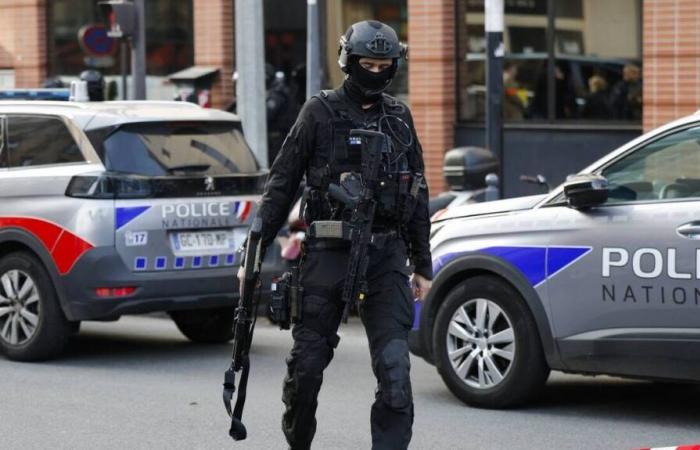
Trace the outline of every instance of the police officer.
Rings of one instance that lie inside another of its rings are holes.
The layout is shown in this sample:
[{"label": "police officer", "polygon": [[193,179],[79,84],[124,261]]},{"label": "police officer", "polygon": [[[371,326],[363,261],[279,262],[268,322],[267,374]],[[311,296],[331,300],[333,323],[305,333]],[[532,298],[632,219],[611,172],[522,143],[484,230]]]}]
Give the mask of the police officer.
[{"label": "police officer", "polygon": [[[306,175],[303,215],[307,224],[320,220],[342,219],[348,212],[328,194],[328,183],[337,183],[349,172],[360,173],[361,157],[348,150],[349,130],[359,128],[383,132],[389,139],[391,152],[383,158],[380,172],[381,190],[375,194],[378,201],[373,224],[373,243],[369,249],[369,265],[366,277],[369,292],[358,308],[368,337],[373,370],[378,382],[371,413],[372,449],[406,449],[411,438],[414,412],[409,374],[410,366],[407,338],[414,316],[414,298],[424,298],[431,285],[432,269],[429,240],[428,190],[423,177],[422,152],[408,107],[385,93],[406,50],[393,29],[379,21],[364,21],[352,25],[340,39],[339,64],[346,76],[342,86],[334,90],[324,91],[306,102],[273,163],[257,214],[262,218],[262,249],[268,247],[285,220],[302,177]],[[294,325],[292,332],[294,343],[287,361],[288,370],[283,385],[283,401],[286,406],[282,421],[282,427],[291,449],[309,449],[315,433],[317,401],[324,370],[330,362],[339,339],[336,333],[344,311],[341,292],[347,269],[349,242],[343,239],[315,237],[311,234],[303,246],[300,281],[303,291],[301,322]]]},{"label": "police officer", "polygon": [[87,82],[88,96],[91,101],[105,101],[105,83],[103,75],[98,70],[86,70],[81,72],[79,76],[80,80]]}]

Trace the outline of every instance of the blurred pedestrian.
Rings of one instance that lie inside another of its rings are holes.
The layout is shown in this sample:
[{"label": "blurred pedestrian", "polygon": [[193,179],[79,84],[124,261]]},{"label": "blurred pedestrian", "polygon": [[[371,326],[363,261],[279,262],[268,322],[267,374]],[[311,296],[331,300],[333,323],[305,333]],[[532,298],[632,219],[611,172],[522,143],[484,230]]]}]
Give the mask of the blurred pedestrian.
[{"label": "blurred pedestrian", "polygon": [[[554,75],[555,83],[555,119],[571,118],[575,117],[576,110],[575,95],[570,82],[569,72],[564,62],[558,61],[555,65]],[[548,81],[546,66],[545,64],[538,79],[535,90],[535,94],[529,111],[531,118],[537,118],[544,119],[548,118]]]},{"label": "blurred pedestrian", "polygon": [[300,105],[294,101],[293,94],[284,72],[275,70],[268,83],[266,80],[266,110],[268,137],[268,166],[270,168],[287,134],[295,121],[300,109]]},{"label": "blurred pedestrian", "polygon": [[641,70],[636,64],[626,64],[623,69],[623,79],[614,85],[611,94],[611,103],[615,119],[624,120],[641,120],[642,112],[642,89]]},{"label": "blurred pedestrian", "polygon": [[80,73],[79,79],[87,83],[88,94],[90,101],[105,101],[105,82],[102,73],[96,70],[89,69],[91,70],[86,70]]},{"label": "blurred pedestrian", "polygon": [[513,62],[507,60],[504,64],[503,83],[504,100],[503,105],[503,116],[504,120],[510,121],[523,119],[525,110],[525,104],[520,95],[520,86],[517,80],[518,70],[518,66]]},{"label": "blurred pedestrian", "polygon": [[612,118],[612,111],[609,100],[608,83],[601,75],[594,75],[588,79],[589,92],[585,99],[585,104],[582,111],[582,117],[586,119],[608,119]]}]

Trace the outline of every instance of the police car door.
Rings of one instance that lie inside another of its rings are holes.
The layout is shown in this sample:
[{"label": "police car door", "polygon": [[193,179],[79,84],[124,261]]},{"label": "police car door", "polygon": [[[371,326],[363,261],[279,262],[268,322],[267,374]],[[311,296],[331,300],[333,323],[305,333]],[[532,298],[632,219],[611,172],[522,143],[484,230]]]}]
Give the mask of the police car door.
[{"label": "police car door", "polygon": [[[555,206],[560,210],[554,224],[548,266],[561,269],[548,282],[555,333],[567,364],[572,369],[635,375],[682,377],[694,370],[697,377],[699,364],[692,365],[687,356],[691,352],[697,355],[700,341],[700,188],[700,126],[696,125],[673,130],[650,139],[597,171],[608,179],[610,186],[609,199],[605,204],[583,211],[563,206]],[[568,253],[568,260],[557,260]]]}]

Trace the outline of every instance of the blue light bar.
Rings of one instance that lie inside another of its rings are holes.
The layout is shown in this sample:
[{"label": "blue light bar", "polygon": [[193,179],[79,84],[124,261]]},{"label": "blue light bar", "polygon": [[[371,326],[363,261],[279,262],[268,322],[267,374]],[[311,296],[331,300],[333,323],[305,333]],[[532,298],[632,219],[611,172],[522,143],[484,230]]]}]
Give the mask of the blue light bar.
[{"label": "blue light bar", "polygon": [[20,89],[0,90],[0,100],[40,100],[63,101],[69,101],[70,90],[61,88],[52,89],[48,88],[43,88],[41,89]]}]

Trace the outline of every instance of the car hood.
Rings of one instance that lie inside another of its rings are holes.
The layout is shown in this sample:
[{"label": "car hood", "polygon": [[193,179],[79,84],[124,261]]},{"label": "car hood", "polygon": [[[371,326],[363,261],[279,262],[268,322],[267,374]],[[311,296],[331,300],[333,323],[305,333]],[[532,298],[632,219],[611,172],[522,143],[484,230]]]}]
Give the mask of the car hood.
[{"label": "car hood", "polygon": [[448,209],[445,213],[440,216],[435,222],[439,222],[451,219],[502,213],[525,210],[531,209],[544,199],[547,195],[543,194],[541,195],[527,196],[503,200],[479,203],[474,203]]}]

